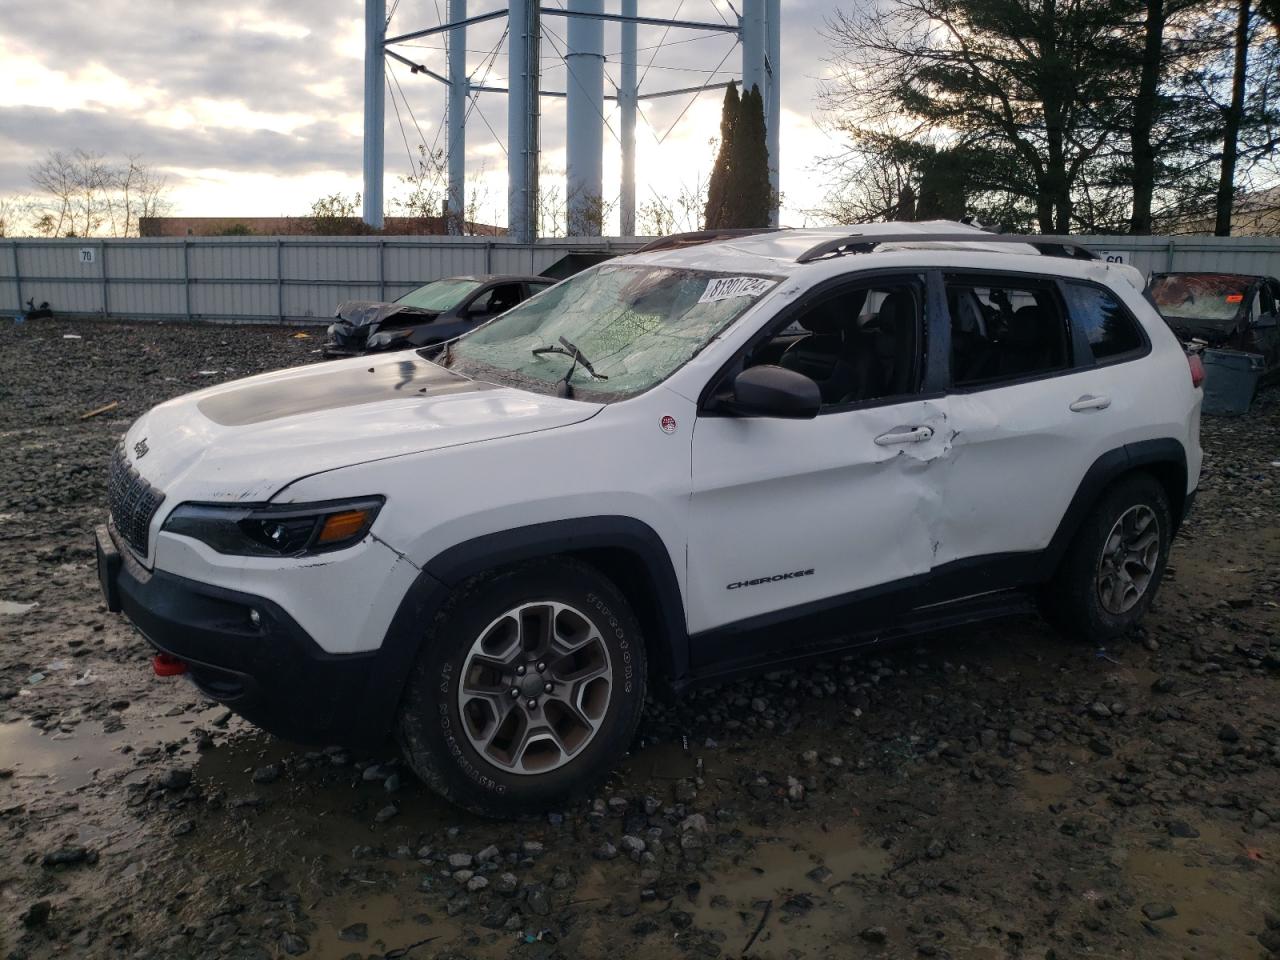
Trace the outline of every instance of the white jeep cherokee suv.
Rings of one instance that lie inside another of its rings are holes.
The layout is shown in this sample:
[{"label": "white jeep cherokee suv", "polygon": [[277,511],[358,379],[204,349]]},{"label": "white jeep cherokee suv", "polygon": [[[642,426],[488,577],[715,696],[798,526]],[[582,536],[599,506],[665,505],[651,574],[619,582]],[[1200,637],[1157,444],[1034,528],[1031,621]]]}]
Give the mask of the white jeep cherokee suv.
[{"label": "white jeep cherokee suv", "polygon": [[679,236],[574,276],[455,341],[433,363],[412,351],[285,370],[203,390],[157,406],[129,429],[110,468],[110,525],[98,529],[100,575],[110,609],[123,610],[158,652],[157,669],[186,670],[201,690],[268,730],[297,741],[372,745],[395,733],[412,768],[438,792],[475,811],[499,815],[545,808],[601,779],[629,746],[651,681],[672,686],[1039,607],[1071,633],[1099,640],[1127,630],[1149,607],[1199,478],[1199,372],[1144,295],[1135,269],[1102,263],[1067,243],[993,236],[956,223]]}]

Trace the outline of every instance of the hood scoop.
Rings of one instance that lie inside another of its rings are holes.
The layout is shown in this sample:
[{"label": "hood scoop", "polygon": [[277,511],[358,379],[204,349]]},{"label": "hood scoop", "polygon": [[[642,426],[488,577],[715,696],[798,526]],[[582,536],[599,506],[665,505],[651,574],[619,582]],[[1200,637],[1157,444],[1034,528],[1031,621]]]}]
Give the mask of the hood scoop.
[{"label": "hood scoop", "polygon": [[405,357],[380,361],[369,367],[345,364],[325,370],[322,376],[315,375],[321,368],[303,368],[310,374],[256,382],[252,380],[198,400],[198,408],[203,415],[220,426],[235,427],[261,423],[287,417],[417,396],[438,396],[498,389],[495,385],[467,379],[422,359],[410,350]]}]

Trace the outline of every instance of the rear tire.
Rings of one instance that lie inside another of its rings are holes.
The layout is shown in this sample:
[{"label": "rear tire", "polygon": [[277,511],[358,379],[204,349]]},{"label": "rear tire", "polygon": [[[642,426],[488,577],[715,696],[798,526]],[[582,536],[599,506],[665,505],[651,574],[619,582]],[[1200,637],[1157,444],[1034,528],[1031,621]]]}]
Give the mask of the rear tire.
[{"label": "rear tire", "polygon": [[1047,619],[1067,635],[1097,644],[1119,637],[1136,625],[1152,604],[1167,565],[1172,532],[1171,511],[1163,487],[1150,474],[1140,473],[1120,480],[1106,492],[1081,525],[1055,575],[1042,591],[1041,608]]},{"label": "rear tire", "polygon": [[630,746],[643,707],[646,673],[645,647],[635,616],[614,584],[589,565],[567,558],[533,561],[474,577],[458,589],[430,627],[408,682],[398,718],[398,738],[410,767],[434,790],[456,804],[483,815],[501,817],[543,812],[602,781]]}]

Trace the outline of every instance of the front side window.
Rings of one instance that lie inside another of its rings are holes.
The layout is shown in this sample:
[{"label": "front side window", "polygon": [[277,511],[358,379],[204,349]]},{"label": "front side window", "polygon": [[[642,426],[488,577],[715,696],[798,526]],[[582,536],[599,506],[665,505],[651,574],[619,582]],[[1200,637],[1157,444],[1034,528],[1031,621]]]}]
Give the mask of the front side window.
[{"label": "front side window", "polygon": [[1260,315],[1267,315],[1275,313],[1276,308],[1273,290],[1270,284],[1262,284],[1258,290],[1258,298],[1260,305],[1257,311]]},{"label": "front side window", "polygon": [[771,362],[806,375],[818,384],[825,408],[871,402],[917,392],[921,365],[920,334],[923,311],[923,283],[917,280],[890,281],[843,286],[825,293],[793,317],[774,339],[763,342],[746,361],[746,366]]},{"label": "front side window", "polygon": [[669,377],[777,284],[777,278],[652,266],[605,264],[584,272],[553,287],[455,342],[443,362],[460,373],[542,392],[566,392],[575,397],[608,402],[640,394]]},{"label": "front side window", "polygon": [[481,281],[462,278],[451,278],[438,280],[423,286],[399,298],[396,303],[422,310],[440,313],[453,309],[482,285]]},{"label": "front side window", "polygon": [[1135,321],[1112,293],[1100,287],[1067,281],[1064,285],[1072,325],[1083,331],[1088,341],[1095,360],[1105,360],[1141,349],[1144,343]]},{"label": "front side window", "polygon": [[954,386],[984,385],[1027,378],[1065,369],[1070,363],[1067,331],[1057,297],[1051,284],[1023,280],[982,280],[951,276],[947,279],[946,292],[951,322],[951,381]]}]

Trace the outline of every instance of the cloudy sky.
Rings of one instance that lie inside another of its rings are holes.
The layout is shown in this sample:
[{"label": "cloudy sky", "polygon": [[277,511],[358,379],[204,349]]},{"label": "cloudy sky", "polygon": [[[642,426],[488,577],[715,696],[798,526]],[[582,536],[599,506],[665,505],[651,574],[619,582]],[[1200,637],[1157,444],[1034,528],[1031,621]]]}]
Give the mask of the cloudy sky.
[{"label": "cloudy sky", "polygon": [[[30,164],[48,149],[85,149],[116,157],[136,153],[169,176],[174,212],[189,215],[285,215],[305,213],[318,196],[361,189],[363,0],[55,0],[3,0],[0,4],[0,194],[26,192]],[[817,125],[816,90],[827,63],[820,29],[835,0],[784,0],[782,183],[785,222],[798,226],[823,195],[812,161],[839,148]],[[712,158],[708,141],[718,128],[721,91],[647,102],[637,132],[638,200],[674,195],[708,173]],[[733,38],[671,30],[662,49],[663,28],[641,27],[639,33],[642,92],[694,86],[742,67]],[[420,137],[443,147],[444,87],[393,63],[393,94],[387,101],[386,163],[388,196],[404,192],[397,181]],[[483,219],[505,224],[506,102],[502,95],[481,95],[468,123],[468,176]],[[468,68],[476,81],[505,86],[506,46],[491,56],[503,33],[502,20],[472,28],[467,36]],[[640,0],[641,14],[716,21],[733,15],[730,0]],[[543,167],[564,170],[564,101],[543,99]],[[444,0],[400,0],[388,29],[392,35],[439,24]],[[565,69],[556,52],[566,31],[563,19],[545,18],[543,87],[563,90]],[[443,73],[444,55],[440,38],[430,37],[400,51]],[[605,193],[616,198],[620,163],[618,141],[605,131]],[[618,27],[605,25],[606,73],[618,80]],[[502,6],[494,0],[470,0],[471,14]],[[400,104],[404,137],[391,104]],[[609,124],[617,132],[617,116],[607,109]]]}]

